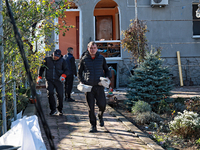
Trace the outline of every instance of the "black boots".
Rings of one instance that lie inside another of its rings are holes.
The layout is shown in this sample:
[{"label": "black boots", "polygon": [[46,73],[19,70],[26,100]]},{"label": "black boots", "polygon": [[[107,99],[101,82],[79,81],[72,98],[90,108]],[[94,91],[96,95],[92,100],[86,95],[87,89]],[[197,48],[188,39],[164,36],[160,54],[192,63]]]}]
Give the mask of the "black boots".
[{"label": "black boots", "polygon": [[90,130],[88,131],[91,132],[97,132],[97,130],[96,126],[91,126]]},{"label": "black boots", "polygon": [[104,121],[102,115],[98,114],[99,122],[99,124],[102,128],[104,125]]},{"label": "black boots", "polygon": [[102,128],[104,126],[104,122],[103,118],[99,118],[99,124]]}]

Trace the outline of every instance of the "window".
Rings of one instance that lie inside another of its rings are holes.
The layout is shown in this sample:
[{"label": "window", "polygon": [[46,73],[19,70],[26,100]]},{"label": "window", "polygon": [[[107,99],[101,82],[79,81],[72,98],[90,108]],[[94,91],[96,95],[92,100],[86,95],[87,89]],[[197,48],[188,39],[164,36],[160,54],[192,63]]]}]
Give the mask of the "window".
[{"label": "window", "polygon": [[95,33],[94,37],[98,47],[98,51],[105,57],[121,57],[121,51],[120,42],[121,44],[120,38],[119,13],[118,7],[117,3],[112,0],[100,0],[96,5],[94,11],[95,25],[95,29],[94,33]]},{"label": "window", "polygon": [[196,36],[194,35],[199,35],[200,37],[200,18],[197,18],[196,15],[196,11],[198,8],[198,4],[196,3],[197,4],[193,4],[193,35]]}]

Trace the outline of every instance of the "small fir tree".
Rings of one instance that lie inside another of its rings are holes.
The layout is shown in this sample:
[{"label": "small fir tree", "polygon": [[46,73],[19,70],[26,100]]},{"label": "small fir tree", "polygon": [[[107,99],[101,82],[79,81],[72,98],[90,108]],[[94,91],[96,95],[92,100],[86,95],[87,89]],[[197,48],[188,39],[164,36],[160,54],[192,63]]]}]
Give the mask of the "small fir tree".
[{"label": "small fir tree", "polygon": [[145,59],[144,60],[137,69],[134,70],[134,74],[131,78],[130,76],[130,81],[128,85],[127,95],[126,95],[129,100],[133,103],[136,101],[141,100],[153,105],[156,103],[160,103],[162,99],[166,100],[170,98],[168,98],[171,94],[170,92],[173,86],[171,82],[171,79],[169,74],[169,70],[167,67],[163,67],[162,64],[163,60],[157,57],[157,52],[153,53],[152,50],[150,53],[146,53]]}]

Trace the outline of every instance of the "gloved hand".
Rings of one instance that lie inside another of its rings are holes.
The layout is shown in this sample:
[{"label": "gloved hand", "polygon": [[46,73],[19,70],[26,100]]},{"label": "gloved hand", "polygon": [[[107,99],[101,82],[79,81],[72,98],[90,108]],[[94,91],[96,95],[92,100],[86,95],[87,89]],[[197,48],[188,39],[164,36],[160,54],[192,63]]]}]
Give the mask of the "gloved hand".
[{"label": "gloved hand", "polygon": [[42,77],[40,76],[38,76],[37,80],[37,84],[41,83],[42,81]]},{"label": "gloved hand", "polygon": [[103,84],[101,85],[107,88],[109,88],[110,82],[109,78],[101,77],[100,78],[100,82],[102,82],[97,84],[100,84],[98,85]]},{"label": "gloved hand", "polygon": [[103,86],[101,82],[101,80],[98,84],[99,86]]},{"label": "gloved hand", "polygon": [[60,81],[63,82],[65,82],[66,75],[64,74],[63,73],[60,77]]}]

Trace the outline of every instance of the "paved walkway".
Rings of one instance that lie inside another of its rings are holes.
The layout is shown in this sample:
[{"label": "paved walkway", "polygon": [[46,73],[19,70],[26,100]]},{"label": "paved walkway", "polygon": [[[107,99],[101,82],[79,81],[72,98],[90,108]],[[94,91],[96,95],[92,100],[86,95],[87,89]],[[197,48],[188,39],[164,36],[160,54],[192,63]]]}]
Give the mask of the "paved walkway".
[{"label": "paved walkway", "polygon": [[[96,133],[88,133],[90,126],[88,116],[87,107],[85,102],[85,98],[83,93],[74,93],[72,97],[76,99],[76,102],[68,102],[64,101],[64,116],[60,116],[58,115],[54,116],[50,116],[49,113],[50,111],[45,87],[41,89],[41,103],[44,113],[52,134],[54,138],[54,142],[57,150],[86,150],[84,149],[93,150],[113,150],[117,149],[120,150],[127,149],[140,150],[151,149],[158,150],[162,150],[162,147],[158,146],[155,142],[150,139],[141,131],[130,122],[112,108],[108,106],[104,115],[105,123],[105,127],[97,126],[98,132]],[[196,96],[200,97],[200,86],[185,86],[183,87],[175,87],[171,92],[173,93],[172,97],[175,98],[179,97],[186,98]],[[36,110],[34,104],[29,104],[23,115],[29,116],[36,114]],[[118,100],[125,99],[125,92],[122,88],[121,91],[114,92]],[[50,150],[48,141],[46,137],[45,133],[41,124],[40,125],[43,138],[45,143],[48,150]]]},{"label": "paved walkway", "polygon": [[[104,127],[97,126],[98,133],[88,133],[90,127],[88,115],[87,106],[85,102],[85,98],[83,93],[75,93],[71,96],[77,101],[73,102],[68,102],[64,101],[64,110],[63,108],[64,115],[62,116],[57,115],[53,116],[49,115],[50,110],[48,104],[46,90],[42,88],[41,103],[42,107],[47,121],[51,131],[54,141],[57,150],[118,150],[128,149],[139,150],[145,150],[152,149],[161,150],[162,148],[149,138],[145,136],[145,134],[133,125],[122,116],[118,113],[114,111],[111,107],[108,106],[104,115],[105,125]],[[48,141],[42,126],[40,124],[42,136],[48,150],[50,150]],[[116,94],[117,99],[124,98],[123,92]],[[97,109],[96,107],[96,112],[98,112]]]}]

